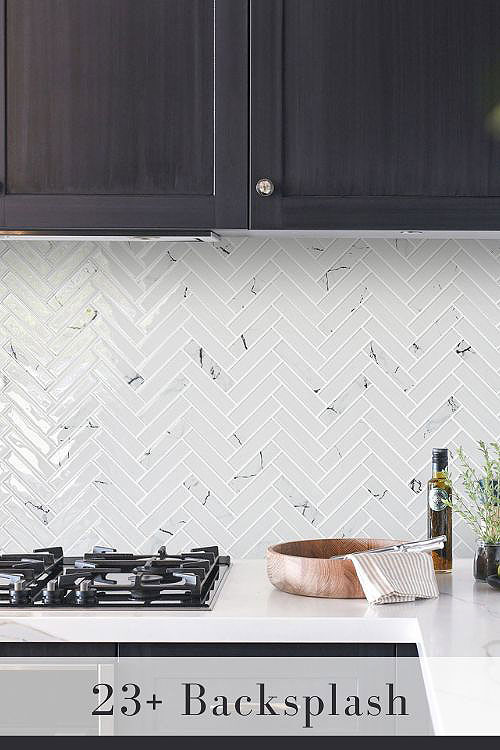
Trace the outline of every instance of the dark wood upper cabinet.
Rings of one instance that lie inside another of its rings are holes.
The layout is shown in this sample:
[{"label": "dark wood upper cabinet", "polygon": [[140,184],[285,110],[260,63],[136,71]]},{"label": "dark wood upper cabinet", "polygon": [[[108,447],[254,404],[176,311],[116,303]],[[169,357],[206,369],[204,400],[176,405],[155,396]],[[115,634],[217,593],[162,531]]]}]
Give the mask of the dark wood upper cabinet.
[{"label": "dark wood upper cabinet", "polygon": [[[262,229],[500,229],[500,1],[490,0],[251,0],[251,227]],[[259,197],[254,186],[260,178],[269,178],[274,184],[274,193]]]},{"label": "dark wood upper cabinet", "polygon": [[[500,229],[500,0],[0,0],[0,144],[0,227],[71,229],[242,228],[298,230],[385,229]],[[274,193],[258,195],[254,185],[265,177],[274,184]]]},{"label": "dark wood upper cabinet", "polygon": [[248,25],[247,0],[1,0],[5,47],[5,95],[5,161],[3,172],[3,225],[7,227],[151,227],[203,228],[248,226],[247,201]]}]

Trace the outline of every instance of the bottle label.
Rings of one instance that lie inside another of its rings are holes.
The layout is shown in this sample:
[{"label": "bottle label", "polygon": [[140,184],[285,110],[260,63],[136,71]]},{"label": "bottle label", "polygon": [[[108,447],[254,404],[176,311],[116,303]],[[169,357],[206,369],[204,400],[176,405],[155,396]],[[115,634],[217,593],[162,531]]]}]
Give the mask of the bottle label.
[{"label": "bottle label", "polygon": [[435,511],[439,511],[443,510],[447,507],[446,502],[448,499],[448,493],[446,490],[438,488],[434,488],[429,491],[428,501],[430,508]]}]

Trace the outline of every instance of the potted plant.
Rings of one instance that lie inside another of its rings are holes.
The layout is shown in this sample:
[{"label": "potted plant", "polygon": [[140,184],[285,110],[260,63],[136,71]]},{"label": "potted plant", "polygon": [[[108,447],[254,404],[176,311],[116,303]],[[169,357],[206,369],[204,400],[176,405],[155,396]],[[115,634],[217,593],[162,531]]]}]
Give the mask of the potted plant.
[{"label": "potted plant", "polygon": [[[475,532],[477,537],[477,546],[474,561],[474,577],[479,580],[485,580],[490,575],[497,575],[500,562],[500,444],[494,441],[488,445],[483,440],[478,442],[483,461],[480,476],[476,471],[461,447],[456,451],[460,467],[459,479],[465,493],[461,496],[454,488],[453,493],[446,502]],[[447,479],[451,482],[451,476]]]}]

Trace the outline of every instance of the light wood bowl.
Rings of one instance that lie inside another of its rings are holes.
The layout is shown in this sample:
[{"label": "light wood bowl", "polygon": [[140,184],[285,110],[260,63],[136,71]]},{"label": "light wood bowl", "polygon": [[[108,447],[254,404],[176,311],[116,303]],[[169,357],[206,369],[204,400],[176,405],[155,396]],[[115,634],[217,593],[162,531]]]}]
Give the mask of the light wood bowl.
[{"label": "light wood bowl", "polygon": [[305,596],[335,598],[364,598],[364,594],[352,562],[348,560],[329,560],[331,556],[348,554],[398,544],[400,540],[352,538],[340,538],[338,539],[321,539],[289,542],[270,546],[267,551],[267,571],[270,582],[277,588],[288,593]]}]

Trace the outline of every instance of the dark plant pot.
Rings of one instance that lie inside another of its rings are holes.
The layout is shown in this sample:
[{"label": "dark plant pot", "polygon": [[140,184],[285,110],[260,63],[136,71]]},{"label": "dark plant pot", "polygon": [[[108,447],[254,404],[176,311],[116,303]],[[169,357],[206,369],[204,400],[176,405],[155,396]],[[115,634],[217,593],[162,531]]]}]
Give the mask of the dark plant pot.
[{"label": "dark plant pot", "polygon": [[500,544],[489,544],[480,540],[477,544],[473,569],[474,577],[478,580],[486,580],[487,576],[497,575],[498,568],[500,564]]}]

